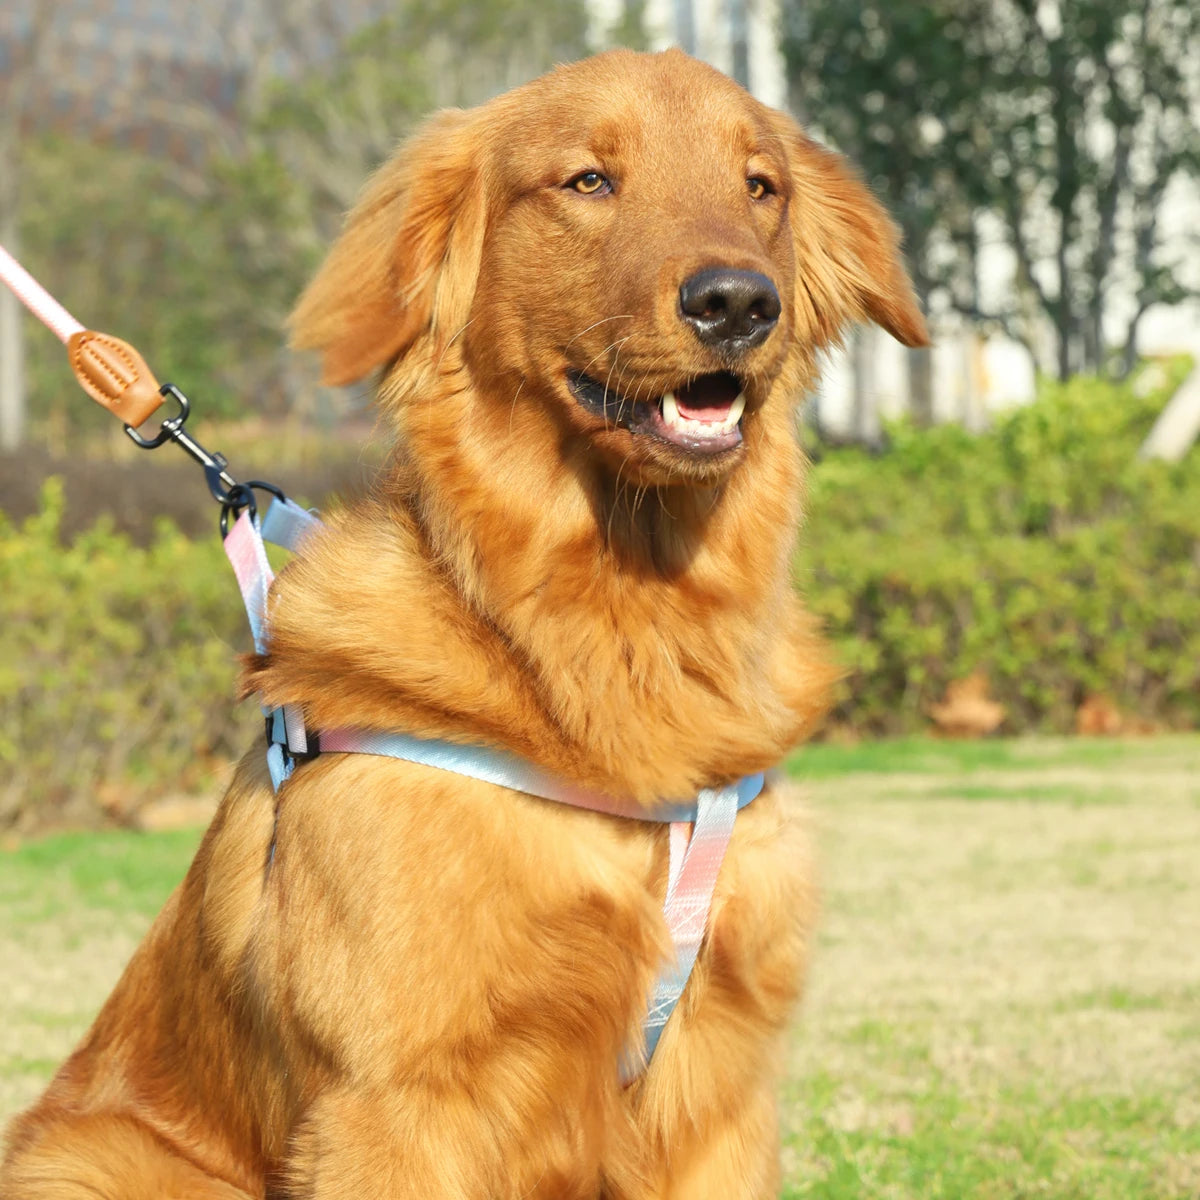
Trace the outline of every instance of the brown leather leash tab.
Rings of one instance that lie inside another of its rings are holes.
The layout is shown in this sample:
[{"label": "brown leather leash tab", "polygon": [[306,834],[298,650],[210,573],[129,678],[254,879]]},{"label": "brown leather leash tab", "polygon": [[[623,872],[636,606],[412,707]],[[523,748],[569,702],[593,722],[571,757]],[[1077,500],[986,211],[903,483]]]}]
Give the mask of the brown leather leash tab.
[{"label": "brown leather leash tab", "polygon": [[125,341],[112,335],[86,330],[72,333],[66,343],[71,368],[79,384],[91,398],[118,417],[124,424],[136,428],[149,418],[163,402],[160,385],[139,353]]},{"label": "brown leather leash tab", "polygon": [[[169,383],[161,386],[138,351],[119,337],[87,329],[63,307],[0,245],[0,280],[66,346],[71,369],[84,392],[123,422],[126,434],[142,449],[153,449],[171,440],[202,465],[210,492],[221,505],[221,536],[229,534],[229,520],[247,512],[256,517],[255,490],[267,491],[286,504],[291,504],[281,490],[263,481],[238,482],[228,471],[225,456],[206,449],[183,429],[190,412],[190,402],[180,390]],[[157,432],[145,436],[138,429],[170,396],[179,410],[162,421]]]},{"label": "brown leather leash tab", "polygon": [[43,288],[4,248],[0,245],[0,282],[8,286],[22,303],[66,345],[70,364],[75,377],[87,394],[131,428],[142,424],[163,402],[159,384],[139,353],[122,339],[86,329]]}]

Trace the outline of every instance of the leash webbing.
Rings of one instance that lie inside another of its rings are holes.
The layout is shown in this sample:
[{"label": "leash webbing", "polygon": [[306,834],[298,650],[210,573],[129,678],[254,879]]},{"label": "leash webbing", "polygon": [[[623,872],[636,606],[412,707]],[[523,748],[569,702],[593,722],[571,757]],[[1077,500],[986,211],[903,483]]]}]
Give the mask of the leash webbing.
[{"label": "leash webbing", "polygon": [[50,295],[17,261],[4,247],[0,244],[0,278],[35,317],[48,327],[62,343],[66,344],[72,335],[84,331],[84,326]]},{"label": "leash webbing", "polygon": [[[256,652],[264,655],[268,650],[267,607],[270,586],[274,578],[265,550],[264,530],[272,534],[268,540],[288,550],[295,550],[305,533],[321,525],[318,518],[285,497],[276,497],[261,524],[254,508],[243,509],[223,539],[223,546],[233,569],[244,604]],[[307,753],[308,745],[302,714],[293,705],[274,710],[262,709],[267,721],[268,739],[267,760],[273,787],[277,791],[294,769],[297,756]]]},{"label": "leash webbing", "polygon": [[670,829],[670,871],[664,910],[676,953],[676,961],[659,973],[643,1025],[645,1041],[644,1062],[651,1058],[669,1018],[681,997],[698,955],[707,925],[710,906],[720,868],[733,831],[734,821],[741,804],[736,785],[717,790],[704,790],[699,794],[695,821],[691,824],[672,822]]}]

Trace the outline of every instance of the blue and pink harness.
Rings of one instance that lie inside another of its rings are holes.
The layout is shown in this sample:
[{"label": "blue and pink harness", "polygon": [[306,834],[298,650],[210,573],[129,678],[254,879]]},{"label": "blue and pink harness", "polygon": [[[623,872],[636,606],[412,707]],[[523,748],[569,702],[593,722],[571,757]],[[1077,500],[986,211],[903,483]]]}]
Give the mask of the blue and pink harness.
[{"label": "blue and pink harness", "polygon": [[[320,753],[364,753],[395,758],[452,772],[545,799],[614,816],[670,824],[670,858],[664,914],[675,949],[675,961],[663,969],[656,981],[643,1025],[644,1051],[627,1059],[623,1075],[628,1082],[646,1067],[690,976],[704,936],[716,880],[731,837],[736,813],[760,794],[765,779],[759,773],[722,788],[702,790],[694,801],[662,804],[650,812],[637,805],[574,786],[513,755],[487,747],[360,729],[326,729],[315,735],[307,731],[299,707],[288,705],[267,712],[267,759],[273,786],[277,791],[293,772],[297,763]],[[231,527],[223,543],[237,577],[257,652],[266,654],[269,640],[266,617],[269,586],[273,579],[263,541],[291,550],[321,524],[316,516],[284,498],[276,498],[260,522],[252,510],[243,511]]]}]

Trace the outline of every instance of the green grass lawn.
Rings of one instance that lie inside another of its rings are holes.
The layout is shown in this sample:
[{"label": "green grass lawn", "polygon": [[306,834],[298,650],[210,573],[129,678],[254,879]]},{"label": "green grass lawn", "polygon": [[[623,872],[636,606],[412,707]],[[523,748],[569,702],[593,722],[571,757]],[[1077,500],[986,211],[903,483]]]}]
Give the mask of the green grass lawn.
[{"label": "green grass lawn", "polygon": [[[1002,1200],[1193,1200],[1200,1195],[1200,737],[1134,741],[903,742],[804,749],[789,764],[815,835],[825,904],[805,1002],[789,1045],[784,1097],[785,1197],[831,1200]],[[0,852],[0,1121],[31,1100],[85,1027],[151,917],[185,869],[198,833],[63,835]]]},{"label": "green grass lawn", "polygon": [[786,1091],[786,1196],[840,1200],[860,1197],[933,1200],[1051,1197],[1057,1200],[1135,1200],[1200,1196],[1200,738],[1136,741],[894,742],[848,748],[813,746],[794,756],[791,773],[804,781],[822,865],[825,905],[807,1001],[792,1042]]}]

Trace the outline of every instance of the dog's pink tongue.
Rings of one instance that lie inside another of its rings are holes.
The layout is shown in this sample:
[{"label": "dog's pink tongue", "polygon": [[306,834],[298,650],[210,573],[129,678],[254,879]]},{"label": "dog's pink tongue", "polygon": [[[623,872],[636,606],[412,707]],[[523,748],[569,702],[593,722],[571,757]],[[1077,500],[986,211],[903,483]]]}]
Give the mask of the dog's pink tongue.
[{"label": "dog's pink tongue", "polygon": [[680,416],[690,420],[711,423],[720,423],[728,418],[730,409],[739,392],[737,381],[727,374],[701,376],[676,392],[676,402]]}]

